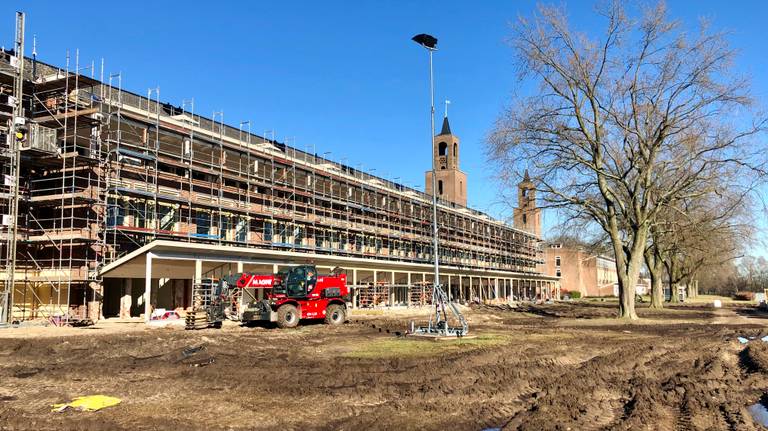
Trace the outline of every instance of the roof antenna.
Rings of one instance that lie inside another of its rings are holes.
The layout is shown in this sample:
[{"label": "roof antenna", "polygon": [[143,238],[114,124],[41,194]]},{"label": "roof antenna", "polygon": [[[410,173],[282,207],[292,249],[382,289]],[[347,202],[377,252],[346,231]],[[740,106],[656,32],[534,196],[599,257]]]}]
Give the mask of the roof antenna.
[{"label": "roof antenna", "polygon": [[448,116],[448,106],[451,102],[451,101],[446,99],[444,102],[445,104],[445,108],[444,117],[447,118]]}]

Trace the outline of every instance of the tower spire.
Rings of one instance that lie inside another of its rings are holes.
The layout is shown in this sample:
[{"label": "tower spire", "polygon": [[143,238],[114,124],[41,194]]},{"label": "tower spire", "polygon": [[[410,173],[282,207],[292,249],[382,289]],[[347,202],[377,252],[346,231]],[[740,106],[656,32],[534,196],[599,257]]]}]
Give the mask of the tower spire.
[{"label": "tower spire", "polygon": [[440,135],[452,135],[451,130],[449,125],[448,116],[444,117]]}]

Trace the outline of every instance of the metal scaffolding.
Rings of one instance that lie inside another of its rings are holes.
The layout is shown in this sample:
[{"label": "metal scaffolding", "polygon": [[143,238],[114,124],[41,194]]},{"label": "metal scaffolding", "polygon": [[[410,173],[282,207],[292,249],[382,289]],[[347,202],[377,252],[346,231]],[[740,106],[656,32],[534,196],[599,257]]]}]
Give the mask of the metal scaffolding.
[{"label": "metal scaffolding", "polygon": [[[349,256],[374,260],[428,264],[433,262],[432,196],[348,165],[343,157],[336,160],[298,149],[294,138],[290,146],[277,140],[274,133],[252,134],[250,120],[233,127],[226,124],[220,111],[207,118],[195,113],[193,100],[177,107],[161,101],[159,88],[151,89],[143,97],[125,90],[122,73],[105,74],[102,61],[100,79],[95,79],[95,65],[83,67],[76,51],[72,68],[68,54],[64,70],[28,59],[11,68],[18,55],[5,53],[0,62],[0,77],[10,82],[15,73],[19,82],[13,82],[14,112],[2,114],[6,125],[0,129],[0,161],[4,176],[0,204],[4,212],[2,233],[8,240],[4,249],[3,320],[44,318],[65,323],[73,319],[98,319],[102,313],[100,299],[104,292],[101,267],[156,239]],[[538,274],[537,238],[475,210],[441,200],[436,207],[440,227],[440,264],[459,269],[508,271],[517,275]],[[21,148],[13,137],[14,118],[24,118],[29,130],[29,144]],[[34,61],[37,76],[24,72],[23,64]],[[17,34],[17,53],[23,52],[23,38]],[[402,302],[422,301],[418,298],[402,296]],[[23,35],[23,15],[17,32]],[[462,296],[473,295],[458,288]],[[374,292],[370,302],[379,301]]]}]

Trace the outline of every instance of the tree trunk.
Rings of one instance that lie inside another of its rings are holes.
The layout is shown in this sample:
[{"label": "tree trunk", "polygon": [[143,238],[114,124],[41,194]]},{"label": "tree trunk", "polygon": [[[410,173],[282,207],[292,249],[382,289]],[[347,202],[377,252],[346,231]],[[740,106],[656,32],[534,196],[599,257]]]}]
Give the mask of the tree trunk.
[{"label": "tree trunk", "polygon": [[657,269],[655,276],[653,272],[651,272],[651,299],[650,308],[655,309],[662,309],[663,307],[664,297],[663,286],[662,282],[661,271]]},{"label": "tree trunk", "polygon": [[670,299],[670,303],[676,304],[680,303],[679,294],[679,285],[676,283],[670,283],[671,293]]},{"label": "tree trunk", "polygon": [[689,297],[692,299],[698,298],[699,294],[698,287],[698,280],[694,279],[692,275],[689,284]]},{"label": "tree trunk", "polygon": [[664,262],[668,273],[669,284],[670,288],[670,298],[669,302],[675,304],[679,303],[679,289],[677,275],[678,269],[674,259],[674,255]]},{"label": "tree trunk", "polygon": [[653,249],[647,249],[645,253],[646,265],[649,270],[651,281],[651,286],[650,298],[651,296],[650,308],[655,309],[662,309],[664,300],[663,287],[662,283],[663,279],[662,275],[663,269],[663,261],[659,255],[655,250],[655,246]]},{"label": "tree trunk", "polygon": [[615,237],[612,232],[612,242],[616,258],[617,271],[619,288],[619,319],[634,320],[638,319],[635,309],[635,303],[636,287],[644,257],[648,228],[642,226],[635,231],[629,249],[625,251],[617,228]]}]

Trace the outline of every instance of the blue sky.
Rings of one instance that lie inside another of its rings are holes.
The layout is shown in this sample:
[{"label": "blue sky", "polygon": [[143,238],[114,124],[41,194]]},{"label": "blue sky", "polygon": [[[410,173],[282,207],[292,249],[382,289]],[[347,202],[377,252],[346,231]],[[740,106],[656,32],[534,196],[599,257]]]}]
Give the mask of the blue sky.
[{"label": "blue sky", "polygon": [[[39,59],[63,66],[67,50],[79,49],[81,65],[99,64],[104,57],[106,74],[121,72],[124,88],[141,94],[159,85],[162,100],[175,104],[194,97],[196,112],[210,116],[213,111],[223,111],[225,121],[234,125],[250,119],[254,133],[274,129],[277,138],[320,153],[331,151],[330,157],[406,184],[423,186],[424,173],[430,166],[427,61],[426,52],[409,40],[415,34],[425,32],[437,36],[440,50],[435,55],[436,92],[438,128],[444,99],[450,99],[451,128],[462,139],[461,168],[468,174],[469,205],[500,217],[508,217],[512,211],[499,201],[498,187],[486,165],[482,142],[512,90],[529,91],[515,79],[510,49],[505,45],[511,19],[534,12],[535,1],[310,1],[254,2],[136,1],[126,2],[86,1],[70,2],[41,0],[33,1],[4,1],[0,6],[0,39],[6,47],[12,46],[15,9],[27,12],[28,55],[33,33],[37,37]],[[670,15],[682,19],[692,29],[699,16],[713,19],[715,28],[732,30],[731,43],[740,50],[737,68],[753,77],[755,93],[765,107],[768,103],[768,33],[765,29],[768,1],[736,2],[710,1],[669,1]],[[586,31],[603,25],[593,12],[594,2],[566,2],[574,26]],[[545,226],[554,222],[554,215],[545,215]]]}]

